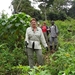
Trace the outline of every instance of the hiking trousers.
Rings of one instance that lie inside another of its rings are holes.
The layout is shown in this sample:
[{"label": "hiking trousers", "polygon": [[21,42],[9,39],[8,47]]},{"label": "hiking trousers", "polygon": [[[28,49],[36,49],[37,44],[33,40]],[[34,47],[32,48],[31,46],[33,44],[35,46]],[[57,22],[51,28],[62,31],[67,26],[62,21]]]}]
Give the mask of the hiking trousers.
[{"label": "hiking trousers", "polygon": [[57,37],[50,37],[50,46],[52,46],[54,42],[54,46],[55,45],[59,44],[58,43]]},{"label": "hiking trousers", "polygon": [[32,69],[35,64],[34,59],[34,52],[35,52],[37,57],[37,61],[39,65],[43,65],[43,59],[42,50],[40,49],[34,49],[34,50],[31,48],[27,48],[27,52],[29,64],[29,65]]},{"label": "hiking trousers", "polygon": [[48,39],[47,32],[43,32],[47,45],[48,45]]},{"label": "hiking trousers", "polygon": [[57,37],[50,37],[50,50],[54,49],[55,51],[57,48],[57,46],[58,42]]}]

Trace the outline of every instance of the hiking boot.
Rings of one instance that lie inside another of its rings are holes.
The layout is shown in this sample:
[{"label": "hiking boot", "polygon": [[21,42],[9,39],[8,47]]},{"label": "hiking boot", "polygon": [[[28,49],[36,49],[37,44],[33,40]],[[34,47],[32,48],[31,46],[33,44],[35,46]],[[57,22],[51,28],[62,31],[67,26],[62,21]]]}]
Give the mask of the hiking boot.
[{"label": "hiking boot", "polygon": [[53,53],[51,49],[50,52],[51,53]]},{"label": "hiking boot", "polygon": [[56,50],[50,50],[50,52],[52,55],[55,51]]},{"label": "hiking boot", "polygon": [[55,51],[56,50],[52,50],[53,54]]}]

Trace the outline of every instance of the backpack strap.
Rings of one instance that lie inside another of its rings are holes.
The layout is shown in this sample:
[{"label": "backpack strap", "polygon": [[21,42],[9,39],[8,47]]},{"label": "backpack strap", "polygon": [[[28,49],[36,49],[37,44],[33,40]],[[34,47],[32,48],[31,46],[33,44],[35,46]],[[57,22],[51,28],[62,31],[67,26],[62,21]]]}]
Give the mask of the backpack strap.
[{"label": "backpack strap", "polygon": [[56,25],[54,25],[55,27],[55,33],[56,31]]},{"label": "backpack strap", "polygon": [[55,26],[55,30],[56,34],[59,34],[59,31],[57,32],[56,28],[57,30],[56,25],[53,26]]}]

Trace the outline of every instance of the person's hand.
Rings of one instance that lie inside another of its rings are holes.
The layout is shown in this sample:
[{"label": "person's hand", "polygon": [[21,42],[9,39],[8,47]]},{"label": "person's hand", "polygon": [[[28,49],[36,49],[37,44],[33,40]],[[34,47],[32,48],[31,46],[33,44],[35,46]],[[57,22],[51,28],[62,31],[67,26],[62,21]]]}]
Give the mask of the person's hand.
[{"label": "person's hand", "polygon": [[48,51],[48,47],[46,47],[47,52]]},{"label": "person's hand", "polygon": [[57,38],[57,35],[54,37]]},{"label": "person's hand", "polygon": [[57,33],[55,37],[56,39],[57,37]]},{"label": "person's hand", "polygon": [[26,40],[25,42],[25,48],[26,46],[26,49],[28,44]]}]

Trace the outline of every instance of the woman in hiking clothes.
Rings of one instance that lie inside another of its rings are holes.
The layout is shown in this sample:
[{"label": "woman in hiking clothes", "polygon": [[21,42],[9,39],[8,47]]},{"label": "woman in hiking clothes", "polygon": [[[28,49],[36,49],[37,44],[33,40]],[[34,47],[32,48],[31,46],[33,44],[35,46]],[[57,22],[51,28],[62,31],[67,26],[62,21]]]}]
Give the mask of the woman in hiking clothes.
[{"label": "woman in hiking clothes", "polygon": [[48,26],[47,28],[45,21],[41,27],[43,33],[47,44],[48,46]]},{"label": "woman in hiking clothes", "polygon": [[27,52],[29,64],[29,65],[32,69],[34,65],[34,59],[33,61],[34,57],[32,56],[34,56],[34,52],[35,52],[37,56],[37,60],[39,65],[43,65],[43,62],[42,51],[40,42],[42,42],[42,43],[47,50],[48,50],[48,49],[44,36],[40,27],[37,27],[36,19],[34,18],[32,18],[30,24],[31,22],[31,26],[27,28],[26,33],[26,38],[25,39],[26,45],[27,49],[26,47],[27,51],[26,49]]},{"label": "woman in hiking clothes", "polygon": [[58,33],[58,29],[56,25],[55,26],[54,21],[51,21],[50,32],[50,48],[51,52],[54,52],[57,48],[58,41],[57,40]]}]

